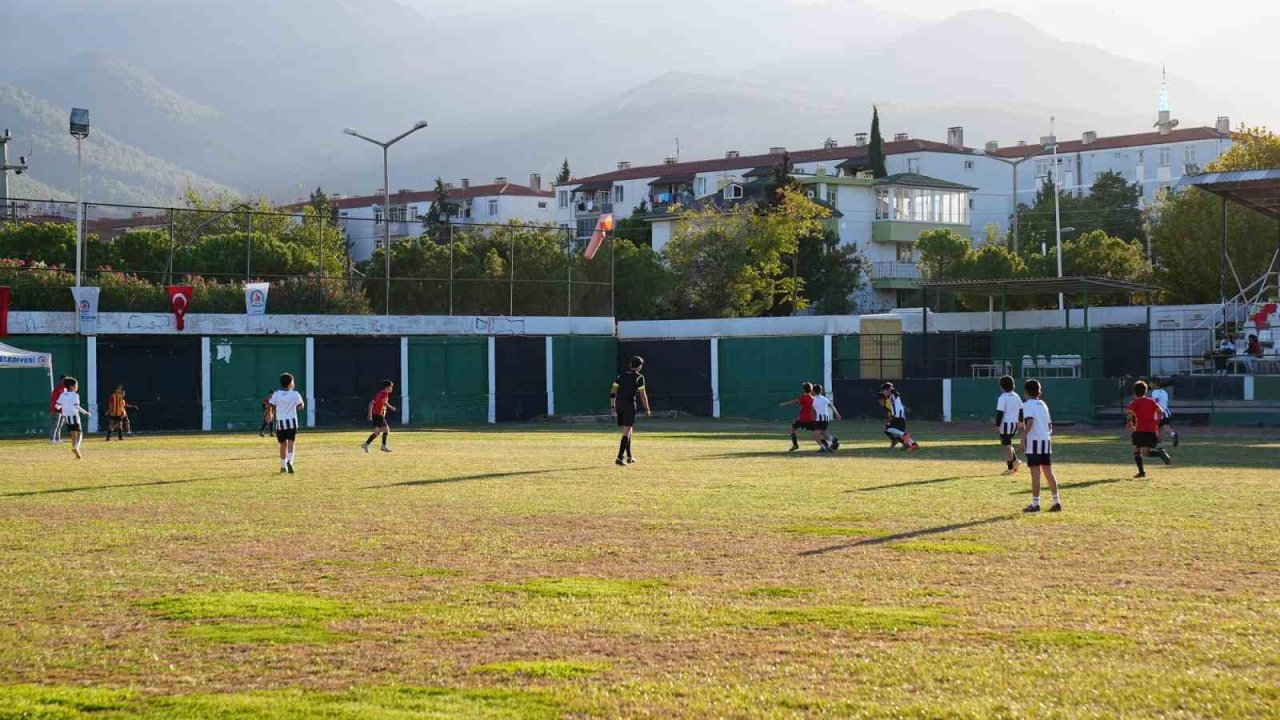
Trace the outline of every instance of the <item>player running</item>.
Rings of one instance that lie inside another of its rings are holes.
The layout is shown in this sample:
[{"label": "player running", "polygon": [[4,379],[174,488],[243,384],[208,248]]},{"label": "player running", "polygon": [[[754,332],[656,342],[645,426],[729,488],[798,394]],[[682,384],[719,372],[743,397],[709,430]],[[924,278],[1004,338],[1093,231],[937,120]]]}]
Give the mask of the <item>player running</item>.
[{"label": "player running", "polygon": [[393,411],[398,409],[389,402],[394,385],[391,380],[383,380],[381,388],[368,405],[368,419],[373,423],[374,431],[362,446],[365,453],[369,453],[371,444],[381,433],[381,452],[392,452],[388,445],[389,426],[386,415],[388,410]]},{"label": "player running", "polygon": [[831,452],[837,451],[840,446],[839,439],[833,436],[829,431],[830,422],[834,419],[840,419],[841,415],[832,402],[825,394],[822,384],[815,384],[813,390],[813,406],[815,418],[815,429],[820,434],[822,443]]},{"label": "player running", "polygon": [[1164,411],[1156,401],[1146,396],[1148,391],[1148,386],[1146,382],[1139,380],[1131,387],[1135,399],[1125,408],[1133,447],[1135,465],[1139,469],[1134,479],[1146,477],[1143,457],[1153,455],[1162,459],[1166,465],[1171,464],[1171,457],[1167,451],[1159,447],[1158,432],[1160,419],[1164,417]]},{"label": "player running", "polygon": [[67,377],[64,373],[64,375],[60,375],[57,383],[51,392],[49,407],[51,419],[51,424],[49,434],[51,444],[59,444],[62,442],[61,437],[61,431],[63,420],[62,416],[57,406],[59,396],[65,391],[64,383]]},{"label": "player running", "polygon": [[1172,438],[1174,447],[1178,447],[1180,442],[1180,434],[1171,428],[1171,415],[1169,394],[1163,387],[1161,382],[1154,377],[1150,382],[1151,390],[1149,394],[1150,398],[1158,403],[1164,412],[1164,414],[1159,421],[1157,435],[1162,429]]},{"label": "player running", "polygon": [[1023,509],[1023,513],[1036,513],[1041,511],[1040,502],[1041,475],[1043,475],[1052,494],[1052,504],[1048,512],[1061,512],[1061,506],[1055,472],[1052,466],[1052,446],[1051,439],[1053,425],[1048,406],[1041,398],[1042,387],[1038,380],[1027,380],[1024,387],[1027,397],[1022,407],[1024,430],[1021,444],[1032,479],[1032,503]]},{"label": "player running", "polygon": [[68,376],[63,381],[64,391],[58,398],[56,406],[59,410],[61,417],[62,425],[66,427],[71,437],[73,453],[77,459],[82,459],[81,447],[82,435],[80,416],[91,417],[91,413],[83,409],[80,404],[81,400],[78,391],[78,383],[76,379]]},{"label": "player running", "polygon": [[805,381],[802,385],[802,393],[791,400],[782,402],[779,406],[798,405],[799,409],[797,417],[791,427],[791,437],[792,445],[789,452],[794,452],[800,449],[796,431],[802,429],[810,432],[814,439],[821,446],[821,450],[827,450],[826,444],[819,434],[816,428],[816,417],[814,403],[814,384]]},{"label": "player running", "polygon": [[1015,381],[1011,376],[1005,375],[998,380],[1002,392],[997,401],[995,417],[995,428],[1000,440],[1007,468],[1001,475],[1008,476],[1016,474],[1022,465],[1013,446],[1013,440],[1021,430],[1023,417],[1023,403],[1019,395],[1014,391]]},{"label": "player running", "polygon": [[639,356],[633,356],[629,363],[629,369],[616,376],[610,391],[610,402],[611,414],[616,418],[617,424],[622,430],[616,464],[622,466],[636,462],[631,452],[633,431],[637,414],[637,403],[642,404],[645,416],[650,417],[651,411],[644,376],[641,372],[645,361]]},{"label": "player running", "polygon": [[886,423],[884,432],[890,441],[890,449],[894,448],[901,442],[903,451],[917,451],[919,446],[907,431],[906,420],[906,409],[898,392],[891,382],[886,382],[881,387],[879,394],[880,402],[886,413]]},{"label": "player running", "polygon": [[296,437],[299,424],[298,411],[305,407],[302,396],[295,390],[295,380],[293,375],[286,372],[280,376],[280,389],[271,394],[270,401],[274,412],[276,437],[279,445],[280,473],[295,474],[294,459]]}]

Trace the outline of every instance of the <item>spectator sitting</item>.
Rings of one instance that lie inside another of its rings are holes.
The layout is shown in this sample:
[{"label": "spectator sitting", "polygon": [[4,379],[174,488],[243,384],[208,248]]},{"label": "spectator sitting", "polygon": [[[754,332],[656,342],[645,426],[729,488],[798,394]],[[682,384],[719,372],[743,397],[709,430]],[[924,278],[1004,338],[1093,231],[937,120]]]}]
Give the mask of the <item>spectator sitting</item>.
[{"label": "spectator sitting", "polygon": [[1252,375],[1255,360],[1263,356],[1263,349],[1256,334],[1252,334],[1248,336],[1247,347],[1243,358],[1248,372]]}]

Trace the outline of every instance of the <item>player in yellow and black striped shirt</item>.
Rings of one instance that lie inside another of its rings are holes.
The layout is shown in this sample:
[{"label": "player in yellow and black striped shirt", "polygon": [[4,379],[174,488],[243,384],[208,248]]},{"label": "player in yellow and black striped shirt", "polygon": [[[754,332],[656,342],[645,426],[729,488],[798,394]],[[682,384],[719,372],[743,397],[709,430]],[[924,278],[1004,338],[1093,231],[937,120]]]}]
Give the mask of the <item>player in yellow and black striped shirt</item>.
[{"label": "player in yellow and black striped shirt", "polygon": [[[137,409],[137,406],[129,405],[125,398],[125,391],[122,384],[118,384],[113,393],[109,396],[107,417],[109,422],[106,440],[111,440],[111,433],[115,432],[118,440],[123,440],[123,434],[126,427],[129,423],[128,412],[130,408]],[[128,434],[132,435],[131,427]]]}]

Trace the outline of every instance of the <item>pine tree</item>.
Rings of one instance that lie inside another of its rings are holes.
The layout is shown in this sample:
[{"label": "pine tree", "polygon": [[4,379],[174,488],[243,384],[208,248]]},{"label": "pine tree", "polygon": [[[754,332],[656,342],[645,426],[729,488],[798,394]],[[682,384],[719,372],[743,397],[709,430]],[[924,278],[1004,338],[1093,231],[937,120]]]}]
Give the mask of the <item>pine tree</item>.
[{"label": "pine tree", "polygon": [[873,115],[869,151],[869,159],[874,179],[884,178],[888,175],[883,144],[883,138],[881,133],[877,107],[873,106]]},{"label": "pine tree", "polygon": [[568,161],[566,157],[557,176],[556,181],[557,184],[563,184],[568,182],[572,177],[572,175]]}]

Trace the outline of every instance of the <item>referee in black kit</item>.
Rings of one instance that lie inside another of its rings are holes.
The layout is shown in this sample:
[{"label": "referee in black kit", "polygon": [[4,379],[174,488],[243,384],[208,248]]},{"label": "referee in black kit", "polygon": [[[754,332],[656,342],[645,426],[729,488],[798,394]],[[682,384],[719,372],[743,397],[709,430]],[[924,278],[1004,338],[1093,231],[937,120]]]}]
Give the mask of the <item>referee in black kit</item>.
[{"label": "referee in black kit", "polygon": [[650,405],[647,395],[644,376],[641,372],[644,364],[643,358],[634,355],[629,362],[630,368],[617,376],[611,387],[610,396],[611,413],[616,417],[618,427],[622,428],[622,432],[616,464],[622,466],[635,462],[631,449],[631,442],[637,411],[637,402],[642,404],[646,417],[650,415]]}]

